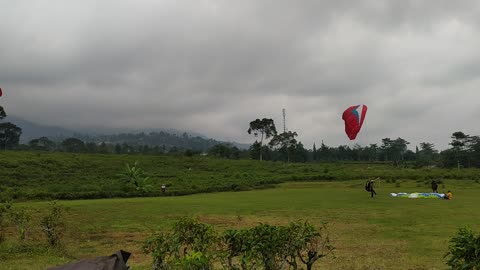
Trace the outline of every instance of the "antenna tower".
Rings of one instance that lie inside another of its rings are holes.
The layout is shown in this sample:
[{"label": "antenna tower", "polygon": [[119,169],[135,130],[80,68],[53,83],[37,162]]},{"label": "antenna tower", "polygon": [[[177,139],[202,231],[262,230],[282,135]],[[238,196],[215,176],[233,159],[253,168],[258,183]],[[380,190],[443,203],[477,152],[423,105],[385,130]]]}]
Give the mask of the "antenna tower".
[{"label": "antenna tower", "polygon": [[282,109],[283,119],[283,130],[285,134],[286,132],[286,110],[284,109]]}]

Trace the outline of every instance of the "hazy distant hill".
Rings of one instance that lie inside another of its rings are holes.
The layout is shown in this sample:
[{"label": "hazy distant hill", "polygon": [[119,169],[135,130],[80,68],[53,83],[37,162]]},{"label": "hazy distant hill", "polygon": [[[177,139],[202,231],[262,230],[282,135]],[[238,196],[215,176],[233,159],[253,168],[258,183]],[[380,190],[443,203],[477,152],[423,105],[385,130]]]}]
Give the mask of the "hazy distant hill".
[{"label": "hazy distant hill", "polygon": [[[147,133],[143,132],[139,133],[126,133],[111,135],[98,135],[84,138],[85,141],[104,142],[112,144],[121,144],[126,143],[130,145],[139,146],[144,145],[164,147],[166,149],[170,149],[174,147],[184,149],[191,149],[199,151],[206,151],[212,147],[223,142],[198,136],[195,136],[185,133],[181,135],[162,131],[157,132],[151,132]],[[234,143],[228,143],[232,145],[236,145],[240,148],[248,148],[248,146],[240,146]]]},{"label": "hazy distant hill", "polygon": [[40,125],[23,119],[15,116],[8,115],[4,120],[0,120],[0,122],[10,122],[22,128],[22,135],[20,139],[20,143],[26,143],[34,138],[38,138],[43,136],[51,138],[58,138],[69,137],[74,136],[75,132],[71,130],[59,127],[51,126]]},{"label": "hazy distant hill", "polygon": [[[27,143],[32,139],[45,136],[57,141],[70,137],[75,137],[85,141],[100,142],[105,142],[114,144],[118,144],[126,143],[130,145],[139,145],[160,146],[169,149],[173,147],[203,151],[208,149],[217,144],[224,143],[228,143],[208,138],[200,134],[192,132],[185,132],[172,129],[144,129],[146,130],[132,129],[74,130],[53,126],[47,126],[34,123],[21,118],[9,115],[8,117],[0,121],[1,122],[11,122],[22,128],[21,143]],[[233,142],[228,142],[229,144],[234,145],[241,149],[247,149],[250,145]]]}]

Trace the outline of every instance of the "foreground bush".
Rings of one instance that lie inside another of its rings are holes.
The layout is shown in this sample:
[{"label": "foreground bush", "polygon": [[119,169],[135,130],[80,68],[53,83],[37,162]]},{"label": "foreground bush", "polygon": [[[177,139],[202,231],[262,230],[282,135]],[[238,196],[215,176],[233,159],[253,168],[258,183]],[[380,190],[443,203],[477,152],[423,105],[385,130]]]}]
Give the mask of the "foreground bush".
[{"label": "foreground bush", "polygon": [[213,269],[213,265],[218,264],[222,265],[223,269],[234,270],[265,269],[263,270],[304,269],[298,265],[303,263],[308,270],[312,269],[315,262],[333,252],[334,248],[329,239],[325,224],[318,228],[307,222],[294,222],[286,226],[276,226],[265,224],[260,224],[252,228],[240,229],[230,229],[220,233],[216,232],[210,225],[203,224],[194,219],[184,218],[174,224],[172,232],[157,232],[145,241],[143,248],[144,253],[151,254],[153,259],[152,270],[175,269],[195,269],[204,270]]},{"label": "foreground bush", "polygon": [[447,264],[451,269],[455,270],[459,269],[466,270],[476,270],[480,269],[480,234],[476,235],[470,230],[466,228],[462,228],[450,241],[449,250],[445,257],[449,257]]},{"label": "foreground bush", "polygon": [[7,217],[8,217],[11,206],[11,203],[9,202],[5,203],[0,203],[0,242],[1,244],[4,240],[5,242],[5,230],[7,222]]},{"label": "foreground bush", "polygon": [[65,221],[64,212],[65,210],[63,206],[57,204],[56,201],[52,201],[47,210],[48,211],[42,218],[40,222],[41,227],[47,239],[49,245],[53,247],[59,246],[60,242],[65,230]]},{"label": "foreground bush", "polygon": [[152,255],[153,259],[152,270],[175,269],[194,269],[202,270],[213,269],[212,265],[213,259],[213,247],[216,241],[216,233],[212,227],[206,224],[201,223],[194,219],[190,218],[183,218],[174,224],[172,231],[167,233],[160,232],[153,235],[146,240],[142,248],[144,252]]}]

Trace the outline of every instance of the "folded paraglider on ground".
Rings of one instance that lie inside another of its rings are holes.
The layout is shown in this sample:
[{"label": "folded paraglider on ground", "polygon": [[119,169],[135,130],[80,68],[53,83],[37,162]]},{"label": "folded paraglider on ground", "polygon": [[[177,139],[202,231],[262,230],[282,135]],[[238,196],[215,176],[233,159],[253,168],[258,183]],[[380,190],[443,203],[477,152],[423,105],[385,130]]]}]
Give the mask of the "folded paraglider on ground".
[{"label": "folded paraglider on ground", "polygon": [[418,193],[420,192],[408,193],[401,192],[399,193],[391,193],[389,194],[393,197],[410,198],[429,198],[440,199],[444,199],[445,195],[446,194],[438,193]]}]

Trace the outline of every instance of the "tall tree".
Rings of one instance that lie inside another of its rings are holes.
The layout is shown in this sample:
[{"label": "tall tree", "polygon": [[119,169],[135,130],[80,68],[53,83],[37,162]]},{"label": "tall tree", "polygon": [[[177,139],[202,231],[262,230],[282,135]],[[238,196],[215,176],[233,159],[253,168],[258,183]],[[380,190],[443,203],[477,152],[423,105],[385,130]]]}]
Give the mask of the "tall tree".
[{"label": "tall tree", "polygon": [[98,150],[96,150],[100,153],[101,153],[105,154],[109,152],[109,149],[106,143],[104,142],[103,142],[98,146]]},{"label": "tall tree", "polygon": [[370,144],[369,149],[369,160],[372,161],[378,161],[378,145],[376,144]]},{"label": "tall tree", "polygon": [[417,162],[418,165],[430,165],[432,164],[436,154],[438,154],[438,152],[435,148],[434,143],[423,142],[421,143],[420,144],[420,149],[416,148],[416,152]]},{"label": "tall tree", "polygon": [[401,162],[399,161],[403,161],[404,156],[407,152],[407,145],[410,144],[409,142],[399,137],[393,141],[392,148],[393,160],[395,165],[397,165]]},{"label": "tall tree", "polygon": [[398,165],[403,159],[404,156],[407,151],[407,145],[410,143],[400,137],[392,141],[390,138],[386,138],[382,139],[382,144],[381,148],[385,155],[385,161],[389,161],[389,158],[393,161],[394,165]]},{"label": "tall tree", "polygon": [[324,143],[322,139],[321,147],[317,152],[317,159],[325,161],[332,160],[332,149],[326,145]]},{"label": "tall tree", "polygon": [[391,153],[392,149],[393,141],[389,138],[386,138],[382,139],[382,144],[380,148],[382,151],[384,155],[384,159],[385,161],[389,161],[390,151]]},{"label": "tall tree", "polygon": [[460,169],[461,164],[461,160],[465,160],[466,155],[465,148],[469,138],[469,135],[466,134],[460,131],[458,131],[453,133],[451,137],[452,141],[450,144],[451,145],[453,149],[455,154],[455,158],[457,162],[457,168]]},{"label": "tall tree", "polygon": [[121,154],[122,152],[122,147],[118,142],[115,146],[114,150],[116,154]]},{"label": "tall tree", "polygon": [[22,133],[22,129],[19,127],[13,124],[13,123],[8,122],[6,123],[0,123],[0,135],[1,147],[4,149],[11,149],[19,145],[20,137]]},{"label": "tall tree", "polygon": [[63,141],[62,142],[61,144],[64,150],[68,152],[77,152],[75,153],[81,152],[85,152],[86,150],[86,148],[84,142],[76,138],[68,138]]},{"label": "tall tree", "polygon": [[47,151],[53,151],[55,148],[55,142],[46,137],[39,137],[41,138],[34,139],[29,142],[29,147],[34,150]]},{"label": "tall tree", "polygon": [[95,153],[99,150],[98,149],[97,145],[93,142],[88,142],[85,144],[85,148],[88,153]]},{"label": "tall tree", "polygon": [[280,134],[275,134],[269,144],[273,147],[275,148],[276,147],[285,152],[287,157],[287,162],[290,162],[290,156],[291,154],[294,150],[297,143],[296,139],[294,138],[299,135],[295,132],[289,131],[287,131]]},{"label": "tall tree", "polygon": [[231,149],[231,158],[234,159],[239,159],[240,157],[240,149],[238,147],[234,146]]},{"label": "tall tree", "polygon": [[209,150],[209,153],[210,155],[224,158],[230,158],[231,154],[232,154],[232,150],[228,145],[222,144],[217,144]]},{"label": "tall tree", "polygon": [[249,129],[247,130],[248,134],[252,134],[253,133],[255,137],[261,136],[260,137],[260,161],[262,161],[262,154],[263,138],[267,139],[277,134],[276,128],[273,120],[271,119],[263,118],[262,120],[258,119],[255,120],[250,122]]},{"label": "tall tree", "polygon": [[470,136],[469,140],[468,141],[467,150],[469,158],[469,165],[477,167],[480,167],[480,137],[478,136]]}]

